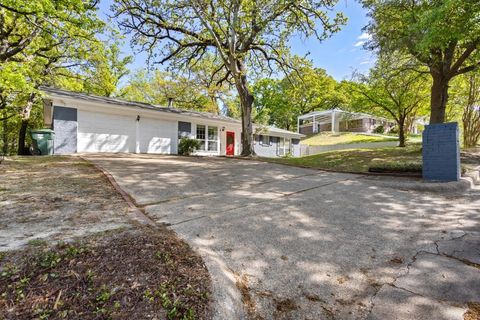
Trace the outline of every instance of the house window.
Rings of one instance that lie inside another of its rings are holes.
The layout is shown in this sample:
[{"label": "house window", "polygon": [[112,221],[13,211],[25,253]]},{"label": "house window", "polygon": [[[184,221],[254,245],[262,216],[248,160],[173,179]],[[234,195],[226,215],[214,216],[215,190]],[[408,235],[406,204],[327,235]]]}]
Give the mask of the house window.
[{"label": "house window", "polygon": [[290,139],[285,139],[284,154],[285,155],[289,153],[290,153],[291,149],[291,144]]},{"label": "house window", "polygon": [[210,127],[209,125],[208,130],[208,151],[218,151],[218,128],[216,127]]},{"label": "house window", "polygon": [[200,150],[205,150],[205,142],[206,134],[205,136],[206,128],[204,125],[197,125],[196,130],[196,138],[200,143],[199,151]]},{"label": "house window", "polygon": [[284,138],[280,137],[277,144],[277,155],[280,156],[284,156],[291,152],[291,140],[287,138]]},{"label": "house window", "polygon": [[269,136],[265,135],[262,135],[261,138],[261,144],[264,145],[269,145]]},{"label": "house window", "polygon": [[279,156],[283,156],[284,154],[284,144],[285,140],[283,138],[279,138],[279,141],[277,145],[277,153]]},{"label": "house window", "polygon": [[219,138],[218,131],[218,127],[202,125],[196,125],[196,138],[200,143],[199,150],[208,151],[218,151]]},{"label": "house window", "polygon": [[183,122],[179,121],[178,124],[178,139],[184,138],[188,138],[190,136],[191,132],[191,123],[189,122]]}]

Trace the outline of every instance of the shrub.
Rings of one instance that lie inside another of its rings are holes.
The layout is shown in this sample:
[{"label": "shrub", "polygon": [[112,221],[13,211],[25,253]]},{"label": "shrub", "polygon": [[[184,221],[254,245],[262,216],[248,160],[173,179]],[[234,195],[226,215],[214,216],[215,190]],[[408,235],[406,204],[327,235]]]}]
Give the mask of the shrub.
[{"label": "shrub", "polygon": [[381,125],[377,126],[374,130],[374,133],[381,134],[383,134],[385,131],[385,129],[383,125]]},{"label": "shrub", "polygon": [[292,151],[288,151],[285,155],[282,156],[282,158],[289,159],[289,158],[293,158],[293,154]]},{"label": "shrub", "polygon": [[422,163],[418,162],[411,162],[395,161],[397,162],[392,162],[378,163],[373,165],[369,167],[369,172],[397,172],[401,173],[405,172],[418,173],[422,173]]},{"label": "shrub", "polygon": [[178,154],[188,156],[190,155],[196,150],[200,147],[200,143],[198,140],[185,137],[183,138],[181,138],[181,139],[178,146]]}]

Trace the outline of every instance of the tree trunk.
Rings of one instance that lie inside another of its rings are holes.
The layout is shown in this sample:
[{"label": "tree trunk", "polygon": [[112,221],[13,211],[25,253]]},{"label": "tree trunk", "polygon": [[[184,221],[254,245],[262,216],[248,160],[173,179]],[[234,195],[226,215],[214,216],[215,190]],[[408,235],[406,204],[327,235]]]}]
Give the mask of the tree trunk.
[{"label": "tree trunk", "polygon": [[4,112],[3,114],[2,129],[2,139],[3,143],[2,152],[3,155],[7,155],[8,153],[8,125],[7,112]]},{"label": "tree trunk", "polygon": [[430,124],[440,123],[444,123],[445,121],[446,108],[448,100],[448,89],[449,79],[446,77],[433,72],[431,73],[433,81],[431,89],[431,96],[430,105],[431,111],[430,120]]},{"label": "tree trunk", "polygon": [[26,135],[28,125],[31,111],[35,100],[35,93],[31,93],[27,101],[25,106],[22,111],[21,116],[21,124],[19,132],[18,151],[18,155],[27,155],[29,152],[25,149],[25,145]]},{"label": "tree trunk", "polygon": [[26,150],[25,144],[27,128],[28,126],[29,119],[23,119],[22,118],[19,132],[18,145],[18,155],[25,155],[29,154],[28,150]]},{"label": "tree trunk", "polygon": [[478,143],[480,139],[480,113],[475,110],[473,106],[471,106],[466,107],[462,118],[464,131],[463,134],[463,142],[465,148],[470,148],[475,147]]},{"label": "tree trunk", "polygon": [[405,117],[401,118],[399,122],[398,121],[399,131],[398,133],[399,137],[399,147],[405,147],[406,138],[405,137]]},{"label": "tree trunk", "polygon": [[245,68],[243,62],[237,61],[237,65],[239,72],[238,76],[234,76],[235,80],[235,84],[240,98],[241,109],[242,125],[241,142],[242,140],[242,149],[241,156],[250,156],[254,155],[253,142],[253,132],[252,117],[251,117],[254,98],[248,87]]},{"label": "tree trunk", "polygon": [[469,79],[469,91],[468,95],[467,104],[465,107],[462,118],[463,126],[463,137],[464,147],[467,148],[475,147],[478,143],[480,139],[480,111],[477,106],[480,101],[480,86],[477,81],[475,75],[471,75]]}]

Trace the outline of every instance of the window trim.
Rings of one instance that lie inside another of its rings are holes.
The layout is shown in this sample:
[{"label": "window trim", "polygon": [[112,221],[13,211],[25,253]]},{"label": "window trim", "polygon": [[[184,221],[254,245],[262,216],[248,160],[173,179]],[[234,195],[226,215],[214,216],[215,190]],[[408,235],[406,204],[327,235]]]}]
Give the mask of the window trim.
[{"label": "window trim", "polygon": [[[196,124],[195,134],[195,138],[200,141],[203,145],[203,148],[198,149],[197,151],[203,152],[214,153],[220,153],[220,131],[219,126],[202,124]],[[215,128],[216,130],[216,139],[209,139],[209,133],[208,133],[210,128]],[[198,127],[203,127],[204,133],[204,138],[202,139],[198,138]],[[216,142],[216,150],[209,150],[208,146],[210,141],[211,142]]]},{"label": "window trim", "polygon": [[[292,138],[279,137],[279,140],[277,146],[277,156],[284,156],[291,152],[293,152],[293,146],[292,148],[293,143],[292,142]],[[287,147],[288,145],[288,149]]]},{"label": "window trim", "polygon": [[[196,140],[198,140],[202,145],[203,143],[204,148],[203,149],[205,149],[206,143],[206,133],[207,127],[205,125],[201,125],[197,124],[195,130],[195,136]],[[203,127],[203,138],[199,138],[199,127]],[[203,150],[202,149],[198,149],[201,150]]]},{"label": "window trim", "polygon": [[[219,134],[219,130],[218,126],[205,126],[207,127],[206,134],[206,151],[209,152],[219,152],[219,141],[220,139]],[[216,139],[214,139],[210,140],[209,136],[209,132],[210,128],[216,129]],[[209,146],[210,142],[216,142],[216,150],[209,150]]]},{"label": "window trim", "polygon": [[[260,144],[263,146],[269,146],[271,144],[271,140],[269,135],[260,135],[261,139],[260,140]],[[267,140],[265,143],[265,139]]]}]

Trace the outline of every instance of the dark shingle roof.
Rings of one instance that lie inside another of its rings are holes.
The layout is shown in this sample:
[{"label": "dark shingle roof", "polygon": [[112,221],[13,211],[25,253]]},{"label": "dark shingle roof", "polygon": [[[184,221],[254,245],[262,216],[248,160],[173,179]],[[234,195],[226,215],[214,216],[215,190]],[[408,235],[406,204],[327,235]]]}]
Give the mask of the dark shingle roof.
[{"label": "dark shingle roof", "polygon": [[95,102],[119,105],[129,107],[136,107],[153,110],[161,112],[185,115],[188,116],[200,117],[214,120],[218,120],[235,123],[241,123],[239,120],[229,117],[212,113],[189,110],[185,110],[154,105],[147,103],[130,101],[123,99],[111,97],[106,97],[70,91],[49,87],[40,87],[41,91],[59,97],[63,97]]},{"label": "dark shingle roof", "polygon": [[[159,106],[141,102],[136,102],[118,98],[110,97],[106,97],[70,91],[49,87],[42,87],[39,89],[49,95],[53,95],[57,97],[62,97],[101,103],[111,104],[128,107],[135,107],[169,113],[203,118],[207,119],[216,120],[238,124],[241,124],[241,121],[233,118],[212,113],[178,109]],[[304,136],[301,134],[270,126],[268,128],[270,132],[282,133],[297,136]]]}]

